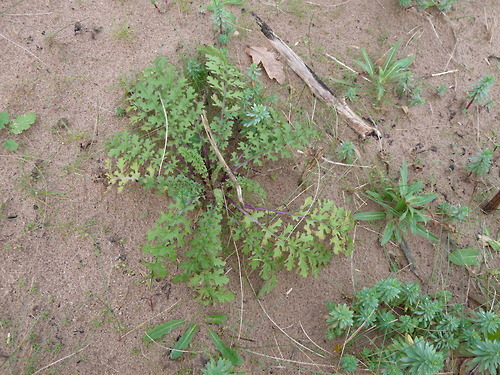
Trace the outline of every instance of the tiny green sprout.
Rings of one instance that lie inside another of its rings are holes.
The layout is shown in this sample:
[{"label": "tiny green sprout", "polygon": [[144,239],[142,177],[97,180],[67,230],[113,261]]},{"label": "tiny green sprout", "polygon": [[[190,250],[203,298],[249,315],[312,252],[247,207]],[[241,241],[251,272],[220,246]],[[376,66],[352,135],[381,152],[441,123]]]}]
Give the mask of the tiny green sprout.
[{"label": "tiny green sprout", "polygon": [[354,373],[356,370],[358,366],[358,361],[356,357],[352,355],[348,354],[342,357],[340,361],[340,365],[344,371],[348,372],[349,373]]},{"label": "tiny green sprout", "polygon": [[336,153],[342,161],[344,161],[349,164],[353,162],[355,155],[356,150],[354,144],[349,141],[345,141],[347,142],[342,142],[336,150]]},{"label": "tiny green sprout", "polygon": [[218,36],[218,40],[220,44],[224,45],[228,43],[230,34],[234,31],[234,25],[237,18],[229,10],[225,9],[224,5],[238,5],[242,3],[242,0],[211,0],[210,4],[208,5],[206,9],[213,12],[211,19],[214,27]]},{"label": "tiny green sprout", "polygon": [[490,169],[493,152],[494,150],[486,149],[477,153],[477,157],[469,158],[469,163],[465,167],[466,170],[470,171],[469,177],[471,174],[480,175],[486,175]]},{"label": "tiny green sprout", "polygon": [[441,215],[445,221],[458,221],[462,222],[466,220],[469,214],[470,210],[469,206],[453,205],[446,202],[444,202],[437,206],[437,214]]},{"label": "tiny green sprout", "polygon": [[494,75],[486,75],[480,79],[478,83],[473,86],[472,88],[467,91],[466,96],[470,100],[468,104],[465,109],[468,110],[472,104],[472,103],[476,102],[476,104],[489,106],[491,103],[491,101],[488,101],[488,93],[490,88],[494,82]]},{"label": "tiny green sprout", "polygon": [[357,98],[357,94],[358,88],[356,87],[350,87],[345,94],[345,98],[351,102],[355,100]]},{"label": "tiny green sprout", "polygon": [[443,97],[447,89],[447,86],[443,84],[436,88],[436,93],[439,97]]}]

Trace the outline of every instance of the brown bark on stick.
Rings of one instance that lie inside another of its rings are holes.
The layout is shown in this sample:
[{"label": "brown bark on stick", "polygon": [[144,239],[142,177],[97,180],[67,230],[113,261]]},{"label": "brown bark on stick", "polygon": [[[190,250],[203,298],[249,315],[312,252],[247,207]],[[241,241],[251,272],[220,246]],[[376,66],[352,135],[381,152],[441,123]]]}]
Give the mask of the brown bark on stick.
[{"label": "brown bark on stick", "polygon": [[487,213],[493,211],[498,210],[500,207],[500,189],[493,198],[483,206],[483,211]]},{"label": "brown bark on stick", "polygon": [[307,85],[313,94],[328,105],[334,107],[338,113],[344,116],[353,130],[363,138],[370,136],[381,138],[379,130],[357,115],[345,102],[345,100],[337,98],[332,91],[302,60],[287,44],[282,41],[260,17],[252,13],[263,34],[265,35],[271,44],[286,60],[288,64],[292,69]]}]

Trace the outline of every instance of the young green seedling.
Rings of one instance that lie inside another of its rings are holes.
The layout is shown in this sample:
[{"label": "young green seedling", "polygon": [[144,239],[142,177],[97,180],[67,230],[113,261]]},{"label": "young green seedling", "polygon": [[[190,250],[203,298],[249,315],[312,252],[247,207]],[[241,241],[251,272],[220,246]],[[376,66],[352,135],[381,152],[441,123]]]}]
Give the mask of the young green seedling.
[{"label": "young green seedling", "polygon": [[416,194],[422,189],[422,185],[421,181],[408,185],[408,168],[404,160],[400,172],[400,177],[398,185],[385,187],[382,192],[367,191],[365,196],[381,206],[385,210],[379,211],[358,213],[353,216],[355,220],[373,221],[383,219],[387,221],[381,240],[381,245],[385,245],[391,239],[400,245],[404,240],[404,236],[408,231],[421,236],[430,240],[437,240],[437,237],[428,231],[420,223],[425,223],[430,219],[423,212],[423,207],[438,196],[432,193]]},{"label": "young green seedling", "polygon": [[474,102],[475,102],[481,105],[488,106],[492,101],[488,99],[488,93],[490,88],[494,82],[494,75],[486,75],[480,79],[478,83],[468,90],[466,96],[470,100],[465,109],[467,111]]},{"label": "young green seedling", "polygon": [[411,65],[415,58],[415,56],[411,56],[395,61],[394,60],[400,44],[398,41],[389,51],[384,63],[382,66],[376,66],[369,57],[367,51],[361,47],[361,51],[364,61],[353,60],[353,61],[363,68],[375,84],[376,86],[376,99],[381,100],[386,91],[385,85],[389,83],[404,77],[406,73],[406,69]]},{"label": "young green seedling", "polygon": [[465,166],[466,170],[470,171],[469,178],[473,174],[478,176],[485,175],[489,172],[492,158],[493,154],[493,150],[489,149],[485,149],[477,153],[477,157],[469,158],[469,163]]}]

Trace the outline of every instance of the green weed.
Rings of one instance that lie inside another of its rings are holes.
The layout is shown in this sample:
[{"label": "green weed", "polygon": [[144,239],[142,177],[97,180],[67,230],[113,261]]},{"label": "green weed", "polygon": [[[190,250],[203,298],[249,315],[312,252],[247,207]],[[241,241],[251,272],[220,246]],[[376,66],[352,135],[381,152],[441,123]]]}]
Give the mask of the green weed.
[{"label": "green weed", "polygon": [[112,35],[116,38],[123,41],[129,42],[133,40],[135,36],[134,34],[134,30],[129,26],[126,20],[121,21],[123,22],[117,22],[113,23],[113,26]]},{"label": "green weed", "polygon": [[240,5],[242,2],[242,0],[211,0],[210,4],[207,6],[207,10],[213,12],[211,19],[214,27],[218,36],[218,40],[221,45],[228,44],[230,35],[234,32],[234,27],[236,19],[233,13],[232,13],[223,6],[228,5]]},{"label": "green weed", "polygon": [[241,73],[228,59],[223,51],[210,47],[202,47],[198,58],[187,63],[183,76],[164,58],[158,58],[128,90],[126,113],[130,116],[132,127],[115,135],[108,145],[109,157],[107,163],[110,183],[117,185],[119,190],[134,181],[160,194],[168,194],[172,199],[168,211],[161,214],[153,229],[148,232],[148,243],[141,249],[153,259],[143,263],[150,269],[152,277],[170,277],[166,262],[179,261],[180,274],[175,275],[173,282],[189,282],[204,303],[230,301],[234,296],[224,288],[229,279],[225,271],[226,262],[223,255],[229,236],[242,241],[243,251],[251,258],[250,267],[260,270],[261,277],[268,281],[265,292],[276,284],[276,274],[281,268],[294,269],[301,275],[317,274],[320,267],[328,263],[334,253],[349,253],[352,249],[352,241],[347,235],[353,224],[352,217],[348,211],[338,208],[330,201],[319,200],[315,202],[309,199],[297,213],[289,213],[258,206],[253,201],[264,201],[265,195],[260,185],[247,177],[246,172],[253,166],[291,155],[290,148],[301,149],[305,147],[312,133],[306,125],[288,123],[272,105],[274,99],[263,94],[257,67],[253,64],[246,73]]},{"label": "green weed", "polygon": [[342,142],[336,150],[335,152],[339,157],[341,161],[348,163],[352,163],[355,158],[356,150],[356,149],[353,143],[349,141],[345,141],[347,142]]},{"label": "green weed", "polygon": [[422,188],[422,184],[420,181],[412,184],[408,184],[408,170],[406,162],[404,160],[400,172],[400,178],[397,185],[390,185],[383,187],[382,192],[367,191],[365,196],[382,207],[384,211],[378,211],[358,213],[354,215],[354,219],[366,221],[385,220],[387,221],[381,240],[381,244],[385,245],[388,241],[393,240],[400,245],[404,240],[404,236],[409,232],[419,235],[430,240],[437,240],[437,237],[428,231],[420,223],[426,223],[429,219],[423,212],[424,206],[429,203],[437,197],[435,194],[431,193],[418,194]]},{"label": "green weed", "polygon": [[470,100],[465,109],[468,110],[473,103],[487,107],[491,105],[493,101],[488,99],[489,88],[493,85],[494,81],[494,75],[486,75],[480,79],[478,83],[468,90],[466,94],[466,98]]},{"label": "green weed", "polygon": [[359,356],[369,370],[386,374],[398,374],[405,373],[423,375],[441,373],[448,358],[458,355],[471,358],[469,369],[475,366],[481,369],[481,373],[494,374],[500,363],[499,349],[500,345],[500,316],[493,312],[481,310],[469,312],[460,304],[450,304],[451,292],[442,291],[433,296],[422,294],[418,282],[402,282],[391,277],[377,282],[372,288],[365,288],[355,293],[351,306],[328,303],[327,307],[329,314],[326,319],[328,329],[326,333],[329,339],[345,335],[346,346],[356,338],[356,346],[361,349]]},{"label": "green weed", "polygon": [[[213,371],[220,370],[219,365],[226,371],[233,370],[233,366],[240,366],[243,362],[242,358],[235,349],[230,348],[213,330],[207,327],[206,330],[211,341],[218,353],[222,354],[222,359],[217,362],[213,361],[213,364],[205,368],[210,371],[209,374],[220,373]],[[185,353],[187,348],[191,345],[201,324],[190,322],[184,330],[184,332],[177,340],[170,353],[170,358],[174,360],[179,358]],[[168,335],[177,328],[187,324],[185,320],[172,320],[163,323],[152,328],[144,335],[143,339],[148,342],[161,340],[163,336]],[[205,325],[219,325],[223,323],[227,320],[227,316],[222,314],[216,315],[205,315]]]},{"label": "green weed", "polygon": [[399,4],[404,7],[407,8],[414,6],[421,9],[426,9],[431,7],[435,7],[441,12],[445,13],[450,11],[453,5],[457,0],[398,0]]},{"label": "green weed", "polygon": [[464,168],[469,171],[471,176],[473,174],[480,176],[488,174],[489,170],[490,170],[491,162],[493,154],[493,150],[489,149],[485,149],[477,153],[477,156],[470,158],[468,163]]},{"label": "green weed", "polygon": [[394,60],[400,44],[398,41],[389,51],[386,59],[383,65],[376,67],[368,55],[367,51],[361,47],[361,51],[364,61],[354,60],[368,75],[375,85],[376,91],[376,99],[380,102],[386,91],[386,85],[390,83],[403,78],[407,76],[407,72],[406,69],[411,65],[415,58],[415,56],[411,56],[395,61]]},{"label": "green weed", "polygon": [[[10,118],[10,115],[6,112],[0,112],[0,130],[7,128],[9,133],[13,134],[18,135],[29,129],[31,125],[35,123],[36,119],[36,114],[32,112],[20,115],[13,119]],[[19,148],[19,143],[15,140],[9,138],[3,142],[4,148],[10,151],[15,151]]]},{"label": "green weed", "polygon": [[470,208],[467,206],[456,205],[452,205],[446,202],[439,204],[436,211],[437,214],[442,216],[445,221],[457,221],[462,222],[466,220],[470,212]]}]

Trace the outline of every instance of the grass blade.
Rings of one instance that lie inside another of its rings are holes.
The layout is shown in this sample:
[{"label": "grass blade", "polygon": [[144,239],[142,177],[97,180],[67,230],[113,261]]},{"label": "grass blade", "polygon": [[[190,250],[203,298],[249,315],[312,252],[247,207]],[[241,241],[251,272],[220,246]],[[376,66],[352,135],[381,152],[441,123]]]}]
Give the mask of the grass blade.
[{"label": "grass blade", "polygon": [[181,336],[172,350],[170,354],[171,359],[176,359],[182,356],[183,352],[188,346],[191,342],[198,327],[198,324],[194,324],[188,328],[182,336]]},{"label": "grass blade", "polygon": [[393,221],[389,221],[386,226],[384,231],[383,236],[381,240],[381,244],[382,246],[386,244],[393,236],[394,231],[394,227],[395,225]]},{"label": "grass blade", "polygon": [[353,215],[354,220],[369,221],[384,219],[386,218],[386,213],[381,211],[371,211],[367,212],[357,213]]},{"label": "grass blade", "polygon": [[210,329],[208,329],[209,334],[211,339],[217,350],[221,353],[223,357],[231,362],[235,366],[240,366],[243,362],[242,357],[238,354],[236,350],[229,348],[219,337],[215,332]]}]

